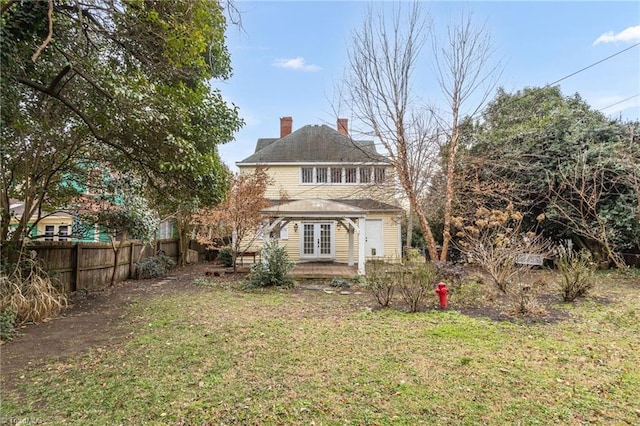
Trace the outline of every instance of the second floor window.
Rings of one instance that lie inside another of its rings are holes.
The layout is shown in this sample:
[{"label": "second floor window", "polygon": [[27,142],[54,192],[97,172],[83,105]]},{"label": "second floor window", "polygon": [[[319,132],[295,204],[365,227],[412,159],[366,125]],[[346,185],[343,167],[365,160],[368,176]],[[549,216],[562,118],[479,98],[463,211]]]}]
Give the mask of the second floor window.
[{"label": "second floor window", "polygon": [[331,182],[334,183],[342,183],[343,179],[342,178],[342,170],[344,170],[340,167],[331,167]]},{"label": "second floor window", "polygon": [[305,167],[300,168],[301,174],[301,183],[306,184],[362,184],[367,185],[373,183],[381,183],[385,181],[386,175],[385,167],[373,167],[369,166],[355,167],[343,167],[339,166]]},{"label": "second floor window", "polygon": [[360,177],[360,183],[364,183],[362,184],[369,183],[371,180],[371,169],[368,167],[362,167],[359,169]]},{"label": "second floor window", "polygon": [[320,167],[316,168],[316,181],[319,183],[327,183],[328,181],[328,168],[324,167]]},{"label": "second floor window", "polygon": [[346,168],[345,169],[345,179],[346,183],[357,183],[357,168],[353,167],[348,167]]},{"label": "second floor window", "polygon": [[302,181],[302,183],[312,183],[314,182],[313,177],[313,167],[304,167],[301,169],[302,177],[301,175]]}]

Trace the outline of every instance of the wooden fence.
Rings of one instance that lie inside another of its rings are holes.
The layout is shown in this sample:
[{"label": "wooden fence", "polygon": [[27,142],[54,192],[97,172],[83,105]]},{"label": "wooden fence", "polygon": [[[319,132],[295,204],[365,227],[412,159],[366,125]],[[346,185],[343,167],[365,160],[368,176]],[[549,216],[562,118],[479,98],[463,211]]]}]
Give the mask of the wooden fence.
[{"label": "wooden fence", "polygon": [[[25,247],[30,251],[35,252],[35,258],[40,259],[51,277],[60,282],[64,292],[71,292],[79,290],[94,290],[102,288],[110,284],[115,262],[115,253],[111,243],[63,242],[35,241],[30,243]],[[179,254],[179,239],[167,239],[158,241],[153,245],[146,245],[138,241],[127,241],[122,243],[118,255],[119,264],[115,279],[116,282],[132,278],[135,271],[135,263],[145,258],[150,257],[161,251],[165,256],[170,257],[177,261]]]}]

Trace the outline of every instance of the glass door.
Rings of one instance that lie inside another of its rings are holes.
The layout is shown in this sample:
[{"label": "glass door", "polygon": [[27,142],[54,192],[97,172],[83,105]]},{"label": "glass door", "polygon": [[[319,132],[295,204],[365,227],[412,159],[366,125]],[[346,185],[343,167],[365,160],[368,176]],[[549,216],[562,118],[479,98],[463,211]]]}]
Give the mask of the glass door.
[{"label": "glass door", "polygon": [[322,223],[303,223],[302,226],[301,253],[301,257],[309,259],[328,259],[333,258],[334,252],[334,228],[332,222],[324,222]]}]

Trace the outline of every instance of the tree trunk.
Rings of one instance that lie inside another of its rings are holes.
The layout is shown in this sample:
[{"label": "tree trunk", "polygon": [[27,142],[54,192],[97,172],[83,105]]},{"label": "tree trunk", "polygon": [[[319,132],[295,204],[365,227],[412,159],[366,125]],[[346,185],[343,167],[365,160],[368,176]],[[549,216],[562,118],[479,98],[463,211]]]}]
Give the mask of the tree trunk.
[{"label": "tree trunk", "polygon": [[0,230],[0,241],[6,241],[8,236],[10,220],[11,219],[10,212],[10,203],[8,194],[6,189],[0,192],[0,221],[1,225]]},{"label": "tree trunk", "polygon": [[178,264],[183,267],[185,266],[188,254],[190,240],[191,224],[191,219],[192,215],[187,210],[182,210],[177,212],[176,217],[176,223],[178,228],[179,244],[179,255]]},{"label": "tree trunk", "polygon": [[413,225],[413,213],[410,205],[409,208],[407,216],[407,220],[406,241],[406,247],[411,249],[412,245]]},{"label": "tree trunk", "polygon": [[459,135],[458,114],[458,107],[453,107],[452,131],[451,140],[449,146],[447,162],[445,199],[444,215],[442,251],[440,255],[440,261],[444,262],[448,260],[448,251],[451,238],[452,204],[454,195],[455,161],[457,155]]}]

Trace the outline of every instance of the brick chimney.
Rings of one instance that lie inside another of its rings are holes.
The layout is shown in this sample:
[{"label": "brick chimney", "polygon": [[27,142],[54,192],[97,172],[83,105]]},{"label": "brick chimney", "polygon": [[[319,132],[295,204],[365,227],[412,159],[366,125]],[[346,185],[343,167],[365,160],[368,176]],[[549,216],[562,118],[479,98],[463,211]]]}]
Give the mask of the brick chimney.
[{"label": "brick chimney", "polygon": [[348,119],[344,118],[338,118],[337,121],[337,128],[338,132],[346,136],[348,136]]},{"label": "brick chimney", "polygon": [[292,117],[288,116],[286,117],[281,117],[280,120],[280,138],[282,138],[288,135],[292,132]]}]

